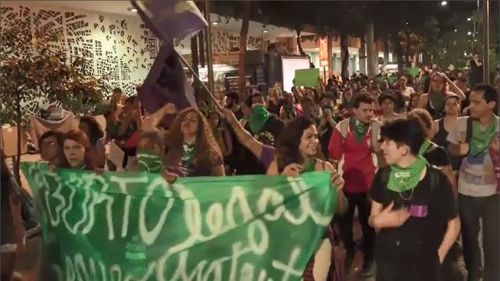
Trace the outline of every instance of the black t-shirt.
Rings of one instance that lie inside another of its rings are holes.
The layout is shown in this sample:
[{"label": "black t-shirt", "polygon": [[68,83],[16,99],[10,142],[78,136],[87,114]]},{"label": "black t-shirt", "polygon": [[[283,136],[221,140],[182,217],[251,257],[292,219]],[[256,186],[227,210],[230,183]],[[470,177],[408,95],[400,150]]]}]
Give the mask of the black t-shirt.
[{"label": "black t-shirt", "polygon": [[[382,228],[377,236],[377,248],[382,250],[376,253],[378,262],[392,268],[380,268],[386,276],[390,275],[392,278],[384,278],[380,280],[436,280],[439,275],[439,263],[437,255],[438,248],[441,243],[447,228],[448,221],[457,216],[457,208],[451,185],[446,176],[439,170],[428,165],[426,174],[414,190],[401,193],[393,192],[386,187],[389,176],[390,166],[379,169],[373,182],[370,194],[373,201],[382,204],[384,208],[394,201],[394,211],[403,207],[407,207],[412,215],[402,226],[395,228]],[[410,209],[419,210],[415,212]]]},{"label": "black t-shirt", "polygon": [[448,155],[448,154],[444,148],[440,146],[434,145],[432,145],[423,156],[427,161],[430,164],[439,167],[450,165],[450,161]]}]

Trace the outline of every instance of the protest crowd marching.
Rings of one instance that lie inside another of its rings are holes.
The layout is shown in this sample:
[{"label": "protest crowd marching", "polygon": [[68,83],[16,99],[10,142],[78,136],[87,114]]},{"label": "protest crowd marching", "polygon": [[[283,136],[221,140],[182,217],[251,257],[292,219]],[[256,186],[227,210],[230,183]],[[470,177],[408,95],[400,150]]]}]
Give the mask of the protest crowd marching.
[{"label": "protest crowd marching", "polygon": [[[333,76],[328,79],[315,78],[306,85],[296,76],[291,89],[285,89],[280,81],[266,89],[247,88],[240,93],[224,89],[206,101],[187,93],[186,78],[172,47],[164,43],[147,78],[134,95],[126,95],[119,87],[110,92],[103,123],[93,116],[77,116],[75,125],[56,121],[57,127],[47,128],[33,118],[31,139],[42,161],[21,163],[21,170],[30,186],[21,188],[8,168],[5,154],[1,149],[2,195],[2,280],[24,280],[14,269],[10,248],[27,229],[39,229],[44,238],[38,275],[39,280],[83,281],[128,280],[188,281],[269,280],[339,281],[348,280],[407,281],[499,281],[500,175],[500,130],[497,112],[500,73],[492,85],[482,84],[476,69],[444,71],[437,65],[424,66],[416,71],[388,75],[382,72],[372,78],[360,73],[347,77]],[[174,35],[147,21],[143,18],[147,26],[167,43]],[[51,107],[45,117],[57,119],[59,108]],[[25,202],[25,188],[32,189],[33,200]],[[182,21],[162,22],[176,25]],[[472,63],[481,65],[476,56]]]},{"label": "protest crowd marching", "polygon": [[[468,84],[467,72],[445,73],[435,69],[423,72],[415,79],[404,74],[392,85],[382,74],[371,79],[365,76],[353,76],[345,82],[336,76],[314,89],[295,85],[289,92],[276,85],[265,94],[252,89],[245,93],[227,92],[220,102],[220,109],[195,107],[179,108],[169,102],[152,114],[145,112],[137,96],[125,97],[120,89],[115,89],[110,96],[105,129],[93,117],[82,117],[77,130],[65,132],[47,131],[38,140],[40,155],[51,171],[75,170],[101,174],[105,171],[138,172],[162,175],[167,186],[191,177],[235,178],[239,175],[263,175],[263,184],[280,174],[292,179],[316,171],[327,171],[331,176],[331,188],[336,190],[334,217],[330,218],[312,249],[300,277],[306,280],[345,280],[351,271],[357,249],[363,254],[360,276],[376,276],[376,280],[498,280],[499,176],[499,126],[497,112],[498,90],[488,84]],[[108,145],[124,153],[120,161],[111,161],[105,150]],[[2,169],[2,187],[9,177],[7,169]],[[358,242],[353,234],[360,228],[362,233]],[[149,190],[145,185],[138,184],[135,188]],[[287,229],[281,229],[281,235],[290,235]],[[208,184],[204,195],[209,196]]]}]

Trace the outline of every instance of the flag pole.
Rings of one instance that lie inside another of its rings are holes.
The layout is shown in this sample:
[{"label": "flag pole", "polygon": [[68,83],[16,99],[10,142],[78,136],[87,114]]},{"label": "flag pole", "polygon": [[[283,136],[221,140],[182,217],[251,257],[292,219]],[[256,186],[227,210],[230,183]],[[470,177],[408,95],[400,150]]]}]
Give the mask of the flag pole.
[{"label": "flag pole", "polygon": [[199,83],[199,85],[200,83],[206,92],[207,90],[208,95],[212,100],[220,112],[221,110],[222,112],[222,108],[213,95],[209,88],[206,86],[193,69],[183,57],[175,49],[173,50],[179,59],[188,69],[191,73],[196,79]]},{"label": "flag pole", "polygon": [[210,17],[210,12],[211,14],[209,0],[205,0],[205,16],[207,23],[208,21],[206,36],[206,42],[207,58],[208,86],[209,84],[208,89],[209,88],[211,92],[214,92],[214,80],[213,63],[212,42],[212,25]]}]

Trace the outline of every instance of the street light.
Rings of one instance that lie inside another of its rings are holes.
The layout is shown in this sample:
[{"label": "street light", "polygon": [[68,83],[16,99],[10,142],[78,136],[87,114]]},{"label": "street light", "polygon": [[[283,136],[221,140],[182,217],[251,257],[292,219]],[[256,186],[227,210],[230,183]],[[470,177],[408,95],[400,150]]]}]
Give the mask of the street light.
[{"label": "street light", "polygon": [[446,1],[442,1],[441,3],[441,7],[442,5],[443,7],[447,5],[449,3]]},{"label": "street light", "polygon": [[458,29],[454,29],[454,32],[458,32]]},{"label": "street light", "polygon": [[468,19],[467,17],[467,21],[471,21],[473,19],[469,17]]},{"label": "street light", "polygon": [[472,32],[470,31],[466,34],[470,36],[471,34],[472,36]]}]

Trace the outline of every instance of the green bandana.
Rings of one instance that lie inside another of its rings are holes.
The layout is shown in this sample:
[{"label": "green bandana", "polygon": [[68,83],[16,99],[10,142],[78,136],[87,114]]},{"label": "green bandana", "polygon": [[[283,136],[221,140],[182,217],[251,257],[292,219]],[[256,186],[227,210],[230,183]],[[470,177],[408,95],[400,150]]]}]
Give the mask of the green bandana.
[{"label": "green bandana", "polygon": [[295,117],[295,107],[292,105],[285,105],[284,108],[284,110],[286,114],[287,118],[291,119]]},{"label": "green bandana", "polygon": [[258,104],[253,107],[250,115],[248,121],[251,130],[253,134],[257,134],[261,131],[264,126],[266,122],[270,117],[271,115],[264,106],[265,105]]},{"label": "green bandana", "polygon": [[189,169],[193,166],[196,152],[195,149],[195,144],[190,144],[184,143],[183,146],[183,151],[181,159],[181,166],[185,168]]},{"label": "green bandana", "polygon": [[431,93],[430,96],[431,102],[433,109],[437,111],[438,112],[442,112],[443,110],[446,98],[446,94],[438,93]]},{"label": "green bandana", "polygon": [[432,145],[433,144],[429,139],[425,139],[419,150],[418,154],[419,156],[423,156],[428,150]]},{"label": "green bandana", "polygon": [[350,124],[355,134],[358,144],[361,144],[364,138],[365,137],[369,127],[368,125],[363,123],[352,117],[350,120]]},{"label": "green bandana", "polygon": [[161,157],[150,151],[146,150],[141,150],[137,152],[138,165],[138,169],[140,172],[157,173],[162,173],[164,169],[164,164],[161,158]]},{"label": "green bandana", "polygon": [[470,143],[470,152],[472,156],[476,157],[487,149],[490,145],[494,137],[499,120],[499,116],[494,116],[494,122],[482,131],[480,124],[478,120],[474,120],[472,123],[472,135]]},{"label": "green bandana", "polygon": [[307,172],[311,172],[315,171],[315,166],[316,162],[314,158],[309,158],[307,159],[306,159],[303,171],[301,172],[303,173]]},{"label": "green bandana", "polygon": [[400,193],[410,190],[416,187],[420,180],[421,174],[426,165],[426,162],[424,158],[419,155],[416,160],[410,167],[406,168],[402,168],[396,165],[391,165],[390,167],[391,169],[389,179],[387,186],[389,190]]}]

